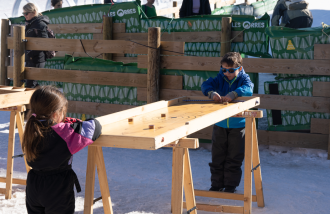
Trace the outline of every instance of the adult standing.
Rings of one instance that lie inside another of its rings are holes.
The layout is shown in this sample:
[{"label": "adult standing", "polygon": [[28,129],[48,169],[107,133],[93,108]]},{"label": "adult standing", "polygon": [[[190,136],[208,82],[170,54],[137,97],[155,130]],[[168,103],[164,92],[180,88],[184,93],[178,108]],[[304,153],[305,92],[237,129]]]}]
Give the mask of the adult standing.
[{"label": "adult standing", "polygon": [[[32,3],[27,3],[23,8],[23,14],[25,18],[26,25],[25,32],[25,36],[28,37],[33,37],[48,38],[47,30],[47,26],[49,23],[49,19],[47,16],[43,16],[42,14],[38,12],[38,8]],[[26,65],[24,66],[29,67],[45,68],[46,59],[46,55],[44,51],[36,51],[26,50],[25,57]],[[33,88],[37,86],[38,85],[36,81],[32,80],[26,80],[26,85],[24,85],[28,88]]]},{"label": "adult standing", "polygon": [[54,9],[62,8],[63,2],[62,0],[51,0],[51,4],[53,8],[54,6]]},{"label": "adult standing", "polygon": [[[292,28],[306,28],[311,27],[313,22],[313,18],[312,14],[308,8],[309,3],[307,1],[303,0],[278,0],[277,5],[276,5],[273,13],[272,20],[271,19],[272,26],[280,26]],[[280,25],[279,21],[282,16],[282,20]]]},{"label": "adult standing", "polygon": [[209,15],[211,14],[211,10],[209,0],[183,0],[182,5],[179,12],[180,18],[183,18],[188,16],[199,15]]}]

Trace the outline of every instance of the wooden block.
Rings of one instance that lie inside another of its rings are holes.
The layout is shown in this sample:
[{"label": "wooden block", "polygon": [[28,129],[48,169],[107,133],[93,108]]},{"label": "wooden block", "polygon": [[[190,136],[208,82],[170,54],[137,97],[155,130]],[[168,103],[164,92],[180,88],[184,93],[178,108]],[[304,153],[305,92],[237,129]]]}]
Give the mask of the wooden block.
[{"label": "wooden block", "polygon": [[164,118],[166,117],[166,114],[161,114],[161,117]]},{"label": "wooden block", "polygon": [[131,123],[133,123],[133,118],[128,118],[128,122]]},{"label": "wooden block", "polygon": [[232,117],[237,117],[250,118],[248,117],[253,118],[262,118],[263,116],[263,111],[261,110],[249,110],[242,112]]},{"label": "wooden block", "polygon": [[314,81],[313,84],[313,97],[330,97],[329,90],[330,92],[330,82],[320,82]]},{"label": "wooden block", "polygon": [[[43,68],[25,67],[25,78],[28,79],[50,81],[66,82],[75,83],[90,84],[109,85],[113,85],[133,87],[147,87],[147,74],[129,73],[107,72],[91,71],[69,70],[64,70]],[[183,89],[183,76],[169,75],[161,75],[160,82],[160,87],[166,89]],[[13,75],[13,67],[8,65],[8,76],[10,79]]]},{"label": "wooden block", "polygon": [[330,50],[329,52],[330,45],[328,44],[314,44],[314,60],[326,60],[330,59]]},{"label": "wooden block", "polygon": [[325,134],[325,135],[329,134],[329,128],[328,128],[330,124],[330,120],[328,119],[311,118],[311,128],[310,132],[312,133]]},{"label": "wooden block", "polygon": [[156,129],[155,128],[154,125],[149,125],[149,129],[152,130]]},{"label": "wooden block", "polygon": [[[216,198],[227,199],[231,200],[235,200],[244,201],[244,196],[243,194],[233,193],[220,192],[212,191],[201,190],[195,189],[195,196],[205,197]],[[252,201],[255,202],[257,201],[257,198],[254,194],[252,197]]]}]

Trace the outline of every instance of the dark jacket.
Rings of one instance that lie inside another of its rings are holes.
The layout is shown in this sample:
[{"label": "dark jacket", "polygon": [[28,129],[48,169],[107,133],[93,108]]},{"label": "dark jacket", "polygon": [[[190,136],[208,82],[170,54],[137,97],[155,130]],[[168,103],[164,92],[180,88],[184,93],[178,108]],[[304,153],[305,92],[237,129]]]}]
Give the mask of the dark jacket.
[{"label": "dark jacket", "polygon": [[79,121],[72,123],[59,123],[52,126],[46,133],[42,141],[38,145],[38,155],[36,159],[32,162],[28,162],[28,165],[34,169],[32,170],[47,172],[47,171],[58,170],[64,169],[71,165],[72,159],[72,155],[76,153],[85,147],[91,144],[100,136],[102,127],[99,122],[95,119],[91,119],[83,122]]},{"label": "dark jacket", "polygon": [[[308,9],[308,5],[310,4],[305,1],[302,1],[293,3],[288,0],[278,0],[277,5],[275,6],[271,22],[272,26],[280,26],[294,28],[304,28],[311,27],[313,22],[313,18],[312,14]],[[282,16],[282,20],[280,25],[279,21]]]},{"label": "dark jacket", "polygon": [[[252,96],[253,90],[254,85],[250,79],[249,75],[245,73],[243,68],[234,79],[230,81],[222,72],[219,72],[215,78],[211,77],[202,84],[201,88],[204,95],[208,97],[208,92],[211,91],[217,92],[221,96],[226,96],[229,92],[234,92],[236,98],[237,97],[248,96]],[[245,127],[245,118],[228,118],[228,119],[221,121],[215,124],[223,128],[241,128]]]},{"label": "dark jacket", "polygon": [[[183,0],[182,5],[179,12],[180,18],[188,17],[193,15],[192,9],[193,11],[193,0]],[[209,0],[200,0],[200,4],[199,15],[209,15],[211,14],[211,10]]]},{"label": "dark jacket", "polygon": [[[49,23],[49,18],[46,16],[37,16],[28,21],[26,21],[25,36],[28,37],[35,37],[48,38],[47,30],[47,26]],[[46,61],[45,55],[44,51],[34,51],[26,50],[25,57],[26,62],[41,63]]]}]

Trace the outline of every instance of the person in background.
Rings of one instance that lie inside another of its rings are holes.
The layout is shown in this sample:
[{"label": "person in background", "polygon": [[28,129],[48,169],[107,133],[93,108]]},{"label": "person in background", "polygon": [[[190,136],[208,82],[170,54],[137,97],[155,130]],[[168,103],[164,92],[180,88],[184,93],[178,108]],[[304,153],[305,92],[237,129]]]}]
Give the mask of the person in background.
[{"label": "person in background", "polygon": [[[222,191],[231,193],[235,192],[236,188],[240,184],[242,173],[241,166],[244,159],[245,137],[245,118],[229,118],[219,122],[214,125],[212,135],[212,162],[209,163],[211,174],[211,186],[210,191]],[[221,60],[221,66],[220,71],[215,78],[210,78],[204,82],[201,87],[203,94],[217,102],[230,102],[238,97],[245,96],[252,96],[253,88],[254,86],[250,79],[249,75],[245,73],[242,65],[243,61],[239,52],[228,52]]]},{"label": "person in background", "polygon": [[211,10],[209,0],[183,0],[182,5],[179,12],[180,18],[183,18],[188,16],[199,15],[209,15],[211,14]]},{"label": "person in background", "polygon": [[[42,14],[38,12],[38,8],[32,3],[27,3],[23,8],[23,14],[25,18],[26,25],[25,32],[25,36],[28,37],[33,37],[48,38],[47,27],[49,23],[49,19],[47,16],[43,16]],[[26,50],[25,55],[25,60],[26,62],[25,67],[31,67],[44,68],[45,66],[46,59],[46,55],[44,51],[36,51]],[[32,80],[26,80],[26,82],[25,87],[29,88],[33,88],[37,86],[38,84],[36,81]]]},{"label": "person in background", "polygon": [[[280,26],[292,28],[306,28],[311,27],[313,22],[313,18],[312,14],[308,8],[309,3],[307,1],[303,0],[278,0],[277,5],[275,6],[271,22],[272,26]],[[279,21],[282,16],[282,20],[280,25]]]},{"label": "person in background", "polygon": [[63,1],[61,0],[51,0],[51,4],[54,8],[55,9],[62,8]]},{"label": "person in background", "polygon": [[156,0],[147,0],[147,4],[143,5],[142,4],[142,9],[144,13],[144,15],[142,12],[142,18],[153,17],[157,16],[156,10],[154,5],[153,5],[155,1]]}]

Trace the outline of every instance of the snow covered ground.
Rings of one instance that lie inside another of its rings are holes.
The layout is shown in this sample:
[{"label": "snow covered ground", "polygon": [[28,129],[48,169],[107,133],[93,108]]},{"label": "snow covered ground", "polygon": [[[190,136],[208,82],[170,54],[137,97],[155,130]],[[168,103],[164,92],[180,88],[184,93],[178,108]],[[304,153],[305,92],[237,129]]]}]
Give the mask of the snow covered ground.
[{"label": "snow covered ground", "polygon": [[[327,155],[326,151],[306,149],[290,149],[284,152],[282,148],[272,147],[260,147],[262,173],[266,208],[259,208],[253,202],[253,213],[278,214],[298,214],[302,213],[315,214],[323,214],[330,213],[330,187],[329,183],[330,173],[330,161],[326,160]],[[163,214],[170,213],[171,189],[171,175],[172,153],[171,149],[160,149],[156,151],[150,151],[108,148],[103,148],[113,209],[115,214]],[[193,177],[195,188],[207,190],[210,186],[210,174],[208,164],[211,159],[211,154],[207,149],[190,150]],[[25,186],[19,185],[13,185],[13,198],[9,200],[4,200],[4,195],[0,195],[0,214],[25,214]],[[87,148],[74,155],[73,167],[79,178],[82,188],[82,192],[76,195],[76,213],[83,213],[84,191],[87,156]],[[9,112],[0,112],[0,177],[6,176],[7,148],[9,121]],[[314,26],[320,26],[322,21],[330,25],[329,11],[330,5],[329,0],[312,0],[310,5],[314,18]],[[26,178],[25,166],[22,158],[16,158],[14,166],[14,178]],[[196,197],[197,202],[217,204],[242,205],[240,201],[235,201]],[[13,3],[4,0],[0,0],[1,5],[0,12],[0,18],[6,18],[5,13],[10,16]],[[273,74],[260,74],[259,93],[263,93],[263,82],[274,79]],[[94,205],[94,213],[103,213],[102,200]],[[22,154],[17,133],[16,134],[15,154]],[[98,182],[96,182],[95,197],[101,196]],[[243,193],[244,180],[238,188],[238,193]],[[41,5],[45,5],[45,0],[34,0]],[[208,212],[199,211],[198,214],[207,214]],[[4,184],[0,182],[0,188],[5,188]]]}]

